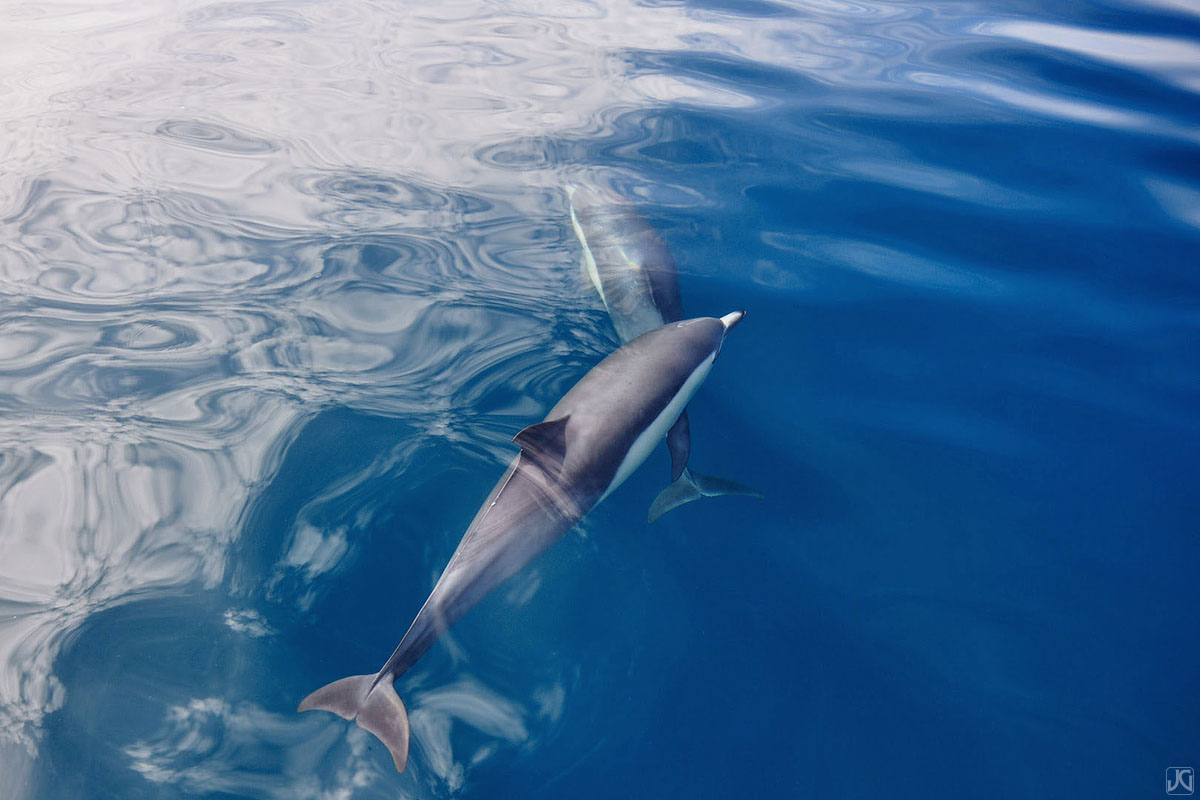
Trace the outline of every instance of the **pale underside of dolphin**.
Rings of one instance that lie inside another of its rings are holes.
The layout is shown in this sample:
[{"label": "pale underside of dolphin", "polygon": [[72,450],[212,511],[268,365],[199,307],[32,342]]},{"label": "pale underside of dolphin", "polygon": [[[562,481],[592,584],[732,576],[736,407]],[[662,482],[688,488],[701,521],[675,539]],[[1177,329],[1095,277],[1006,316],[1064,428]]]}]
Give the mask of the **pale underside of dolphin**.
[{"label": "pale underside of dolphin", "polygon": [[[683,318],[676,265],[667,246],[657,232],[629,201],[611,190],[593,186],[569,185],[567,189],[572,226],[582,248],[584,271],[604,304],[620,340],[627,342],[654,328]],[[762,494],[751,488],[729,480],[694,472],[687,467],[691,448],[690,423],[685,409],[666,437],[671,459],[671,484],[656,497],[648,512],[648,521],[653,522],[667,511],[702,497],[741,495],[762,498]]]},{"label": "pale underside of dolphin", "polygon": [[522,448],[476,514],[437,583],[394,652],[377,674],[344,677],[317,690],[301,701],[298,711],[325,710],[355,721],[387,745],[398,771],[403,771],[408,760],[409,730],[407,712],[392,683],[412,666],[446,629],[478,602],[577,524],[588,512],[618,487],[643,461],[674,424],[711,369],[727,333],[745,314],[737,311],[722,318],[700,318],[661,326],[623,345],[593,368],[551,409],[544,420],[521,431],[513,440]]}]

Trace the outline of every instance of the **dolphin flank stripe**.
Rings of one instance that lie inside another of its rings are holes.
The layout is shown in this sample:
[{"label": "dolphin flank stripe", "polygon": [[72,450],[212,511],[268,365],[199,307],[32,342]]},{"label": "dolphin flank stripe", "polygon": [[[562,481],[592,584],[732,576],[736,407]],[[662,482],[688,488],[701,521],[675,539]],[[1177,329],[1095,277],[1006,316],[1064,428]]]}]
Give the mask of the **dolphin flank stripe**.
[{"label": "dolphin flank stripe", "polygon": [[608,306],[604,291],[602,282],[599,276],[594,255],[586,244],[586,237],[573,207],[570,212],[573,227],[577,236],[584,244],[584,268],[607,310]]}]

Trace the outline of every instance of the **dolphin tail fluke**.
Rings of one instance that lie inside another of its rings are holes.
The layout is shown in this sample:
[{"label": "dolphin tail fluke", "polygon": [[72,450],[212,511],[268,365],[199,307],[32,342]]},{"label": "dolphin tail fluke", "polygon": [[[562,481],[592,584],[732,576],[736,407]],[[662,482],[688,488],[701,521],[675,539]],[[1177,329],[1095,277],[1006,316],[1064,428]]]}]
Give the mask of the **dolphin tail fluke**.
[{"label": "dolphin tail fluke", "polygon": [[764,495],[753,488],[722,478],[700,474],[684,469],[679,479],[668,486],[655,498],[648,512],[648,522],[652,523],[668,511],[702,497],[713,497],[729,495],[738,495],[754,497],[762,499]]},{"label": "dolphin tail fluke", "polygon": [[340,679],[324,686],[307,696],[299,705],[298,711],[320,710],[332,712],[346,719],[353,719],[362,728],[375,735],[388,749],[399,772],[403,772],[407,763],[409,740],[409,727],[408,716],[403,703],[395,691],[389,675],[376,682],[377,675],[359,675]]}]

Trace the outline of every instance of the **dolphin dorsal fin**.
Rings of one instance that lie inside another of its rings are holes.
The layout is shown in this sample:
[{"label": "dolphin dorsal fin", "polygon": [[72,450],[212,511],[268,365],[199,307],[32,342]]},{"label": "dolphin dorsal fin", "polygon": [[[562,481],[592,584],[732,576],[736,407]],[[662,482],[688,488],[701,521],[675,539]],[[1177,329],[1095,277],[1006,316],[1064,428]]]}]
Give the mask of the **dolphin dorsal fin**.
[{"label": "dolphin dorsal fin", "polygon": [[527,427],[514,436],[513,441],[521,447],[521,451],[551,476],[558,476],[565,458],[566,442],[566,429],[570,414],[562,417],[538,423]]}]

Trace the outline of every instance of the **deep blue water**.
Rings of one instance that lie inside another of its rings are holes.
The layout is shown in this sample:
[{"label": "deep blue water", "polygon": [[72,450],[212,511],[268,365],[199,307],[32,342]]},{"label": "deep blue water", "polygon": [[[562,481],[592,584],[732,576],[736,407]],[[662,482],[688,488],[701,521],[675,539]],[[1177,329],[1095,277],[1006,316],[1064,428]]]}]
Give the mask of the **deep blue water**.
[{"label": "deep blue water", "polygon": [[[179,2],[8,3],[0,15],[0,797],[27,800],[84,798],[1163,797],[1167,767],[1200,767],[1200,537],[1200,7],[1187,0],[905,3],[870,0]],[[509,441],[617,344],[603,307],[582,278],[562,187],[567,179],[600,182],[630,195],[675,253],[689,315],[749,310],[691,407],[694,466],[759,487],[767,497],[698,501],[647,526],[644,511],[669,475],[663,449],[575,531],[481,604],[397,683],[414,726],[410,768],[399,776],[375,739],[329,714],[295,714],[299,698],[334,677],[376,670],[392,650],[514,449]]]}]

